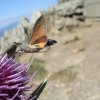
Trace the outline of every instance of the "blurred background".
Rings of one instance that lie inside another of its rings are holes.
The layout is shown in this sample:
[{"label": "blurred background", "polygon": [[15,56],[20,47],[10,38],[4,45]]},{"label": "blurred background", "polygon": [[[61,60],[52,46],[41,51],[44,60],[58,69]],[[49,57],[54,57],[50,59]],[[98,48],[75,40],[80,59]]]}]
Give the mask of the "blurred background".
[{"label": "blurred background", "polygon": [[14,41],[19,42],[23,42],[27,36],[30,32],[31,27],[33,26],[35,22],[38,19],[40,11],[45,17],[47,22],[47,30],[48,30],[47,34],[48,38],[56,39],[58,43],[51,47],[49,51],[41,53],[29,54],[24,53],[24,54],[19,55],[16,59],[21,62],[25,62],[29,63],[29,62],[32,56],[33,57],[32,66],[31,64],[30,75],[33,71],[37,71],[36,78],[35,76],[34,82],[38,82],[42,80],[50,73],[51,73],[48,83],[42,94],[38,100],[100,100],[100,45],[100,0],[36,0],[38,1],[32,0],[12,0],[6,1],[8,0],[2,0],[4,1],[0,1],[0,13],[1,11],[0,18],[0,49],[1,51],[5,51]]}]

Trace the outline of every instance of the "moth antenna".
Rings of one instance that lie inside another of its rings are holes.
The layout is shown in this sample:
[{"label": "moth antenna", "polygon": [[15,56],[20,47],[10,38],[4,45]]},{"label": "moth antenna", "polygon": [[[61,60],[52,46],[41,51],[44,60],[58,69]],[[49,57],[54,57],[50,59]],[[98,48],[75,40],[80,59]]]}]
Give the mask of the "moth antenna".
[{"label": "moth antenna", "polygon": [[[13,43],[21,49],[21,50],[26,51],[20,46],[21,44],[22,43],[17,43],[15,42]],[[19,50],[18,49],[18,51],[19,51]]]}]

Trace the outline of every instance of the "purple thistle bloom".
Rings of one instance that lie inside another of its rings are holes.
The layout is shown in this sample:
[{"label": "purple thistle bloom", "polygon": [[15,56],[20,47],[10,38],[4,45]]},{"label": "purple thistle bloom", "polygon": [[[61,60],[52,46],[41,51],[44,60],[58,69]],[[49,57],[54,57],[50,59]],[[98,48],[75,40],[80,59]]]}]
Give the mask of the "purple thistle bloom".
[{"label": "purple thistle bloom", "polygon": [[16,63],[14,59],[10,57],[9,59],[7,56],[7,54],[3,55],[0,54],[0,100],[27,100],[26,92],[30,90],[30,87],[28,86],[26,86],[29,82],[30,81],[28,76],[27,74],[27,70],[29,66],[30,65],[19,64],[21,63]]}]

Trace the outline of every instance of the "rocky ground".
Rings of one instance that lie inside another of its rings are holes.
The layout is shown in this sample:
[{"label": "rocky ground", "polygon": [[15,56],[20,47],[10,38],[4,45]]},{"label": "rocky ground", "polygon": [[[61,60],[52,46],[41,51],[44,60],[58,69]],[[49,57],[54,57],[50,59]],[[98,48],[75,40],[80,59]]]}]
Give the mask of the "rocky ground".
[{"label": "rocky ground", "polygon": [[63,35],[53,37],[59,42],[54,46],[47,52],[43,54],[38,54],[34,57],[45,60],[46,64],[46,67],[45,67],[48,72],[52,73],[47,85],[43,93],[39,99],[40,100],[100,100],[100,57],[100,44],[99,46],[100,38],[100,27],[99,29],[100,23],[96,24],[94,24],[90,27],[84,28],[78,28],[72,31],[74,32],[72,33],[65,32]]},{"label": "rocky ground", "polygon": [[[100,47],[99,43],[100,41],[100,27],[99,29],[100,23],[98,22],[92,22],[91,26],[78,27],[71,30],[70,32],[68,29],[60,31],[62,32],[55,35],[49,34],[49,38],[50,37],[58,41],[58,43],[51,47],[51,49],[47,52],[40,53],[34,54],[24,54],[21,59],[23,61],[27,61],[27,55],[30,59],[30,55],[33,55],[34,60],[35,59],[39,59],[45,62],[45,70],[52,75],[50,77],[48,80],[48,83],[44,91],[40,97],[39,100],[100,100],[100,79],[99,75],[100,71]],[[54,30],[52,31],[56,33],[58,31],[56,31]],[[47,75],[43,76],[46,77]]]}]

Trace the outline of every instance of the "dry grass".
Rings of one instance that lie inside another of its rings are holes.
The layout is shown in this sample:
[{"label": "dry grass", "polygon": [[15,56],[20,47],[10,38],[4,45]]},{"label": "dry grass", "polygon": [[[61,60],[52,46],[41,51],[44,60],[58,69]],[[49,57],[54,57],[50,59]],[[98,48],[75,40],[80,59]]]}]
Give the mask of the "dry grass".
[{"label": "dry grass", "polygon": [[43,60],[35,59],[33,60],[35,61],[33,61],[30,69],[29,72],[31,75],[33,72],[34,71],[38,72],[37,73],[35,78],[38,79],[43,79],[45,76],[46,78],[47,72],[45,69],[45,65],[46,65],[44,61]]},{"label": "dry grass", "polygon": [[60,80],[60,81],[65,83],[66,82],[72,82],[76,79],[78,72],[77,74],[77,70],[76,72],[73,66],[68,67],[67,69],[59,71],[60,72],[55,73],[52,75],[51,75],[50,79],[53,80],[58,79],[56,80]]}]

